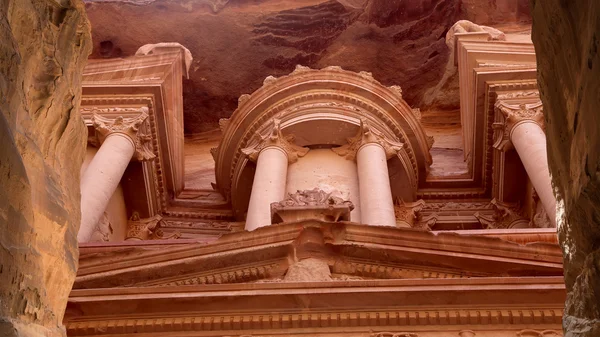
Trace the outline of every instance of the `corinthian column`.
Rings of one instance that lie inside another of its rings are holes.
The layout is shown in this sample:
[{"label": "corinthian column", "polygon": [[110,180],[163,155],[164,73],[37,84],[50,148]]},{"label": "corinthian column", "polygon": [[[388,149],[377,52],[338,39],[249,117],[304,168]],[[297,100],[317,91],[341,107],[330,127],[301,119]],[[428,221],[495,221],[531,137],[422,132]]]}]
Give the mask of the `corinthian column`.
[{"label": "corinthian column", "polygon": [[361,214],[361,223],[372,225],[387,226],[395,226],[396,222],[389,178],[387,160],[396,155],[403,145],[396,139],[390,139],[374,128],[363,117],[358,134],[348,140],[348,144],[341,147],[331,149],[336,153],[350,160],[356,160],[358,173]]},{"label": "corinthian column", "polygon": [[266,136],[261,137],[260,141],[242,150],[243,154],[256,163],[256,168],[246,220],[245,229],[251,231],[263,226],[267,226],[271,224],[271,218],[270,207],[271,203],[278,202],[285,198],[287,174],[288,165],[297,161],[299,157],[305,156],[309,149],[295,145],[293,135],[284,137],[281,132],[280,120],[274,119],[270,133]]},{"label": "corinthian column", "polygon": [[101,146],[81,178],[81,209],[82,213],[81,224],[78,234],[78,242],[88,242],[96,225],[106,208],[111,197],[119,184],[125,170],[134,156],[139,160],[146,160],[153,159],[154,155],[150,152],[146,144],[150,138],[139,132],[139,128],[148,116],[148,108],[138,109],[140,114],[133,118],[118,117],[113,120],[103,117],[94,112],[92,119],[96,132],[96,137]]},{"label": "corinthian column", "polygon": [[533,185],[553,226],[556,227],[556,200],[553,193],[547,159],[546,138],[543,128],[543,111],[542,103],[510,105],[503,101],[498,101],[494,107],[503,114],[505,118],[503,133],[496,141],[495,145],[496,149],[505,150],[514,146]]}]

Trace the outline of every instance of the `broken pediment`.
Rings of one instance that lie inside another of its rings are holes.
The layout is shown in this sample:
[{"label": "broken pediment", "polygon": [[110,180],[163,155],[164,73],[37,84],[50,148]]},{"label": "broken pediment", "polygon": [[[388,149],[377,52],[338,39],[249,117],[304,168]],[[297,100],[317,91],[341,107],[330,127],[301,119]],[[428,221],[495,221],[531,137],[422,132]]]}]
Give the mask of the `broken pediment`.
[{"label": "broken pediment", "polygon": [[[521,245],[495,238],[452,234],[433,233],[401,228],[363,226],[351,224],[314,221],[305,221],[267,227],[251,232],[238,232],[225,235],[210,243],[188,242],[175,244],[171,241],[156,245],[124,244],[118,247],[82,247],[80,267],[74,289],[144,286],[181,286],[203,284],[222,284],[268,282],[286,282],[290,280],[290,273],[307,260],[320,261],[319,265],[328,269],[331,280],[359,280],[459,278],[517,276],[562,276],[562,256],[558,246],[548,243]],[[303,277],[301,281],[311,281],[310,277]],[[315,281],[323,281],[321,276],[315,277]]]}]

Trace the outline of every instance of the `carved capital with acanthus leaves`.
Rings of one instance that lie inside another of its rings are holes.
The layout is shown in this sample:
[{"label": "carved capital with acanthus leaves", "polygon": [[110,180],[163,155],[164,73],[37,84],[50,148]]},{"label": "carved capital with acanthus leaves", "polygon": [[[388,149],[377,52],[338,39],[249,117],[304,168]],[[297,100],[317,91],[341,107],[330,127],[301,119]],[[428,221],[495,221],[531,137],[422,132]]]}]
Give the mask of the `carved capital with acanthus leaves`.
[{"label": "carved capital with acanthus leaves", "polygon": [[347,144],[336,148],[331,149],[337,154],[344,157],[349,160],[355,160],[358,152],[362,146],[369,144],[378,144],[384,149],[387,159],[391,159],[393,156],[397,156],[399,151],[405,146],[397,139],[391,139],[371,125],[369,121],[365,118],[361,118],[359,131],[356,136],[349,138]]},{"label": "carved capital with acanthus leaves", "polygon": [[419,213],[423,208],[426,204],[424,200],[419,200],[415,202],[404,202],[403,200],[399,200],[397,204],[394,207],[395,211],[396,223],[398,227],[406,227],[408,228],[421,227],[419,223],[417,222]]},{"label": "carved capital with acanthus leaves", "polygon": [[123,135],[130,139],[135,148],[134,159],[141,161],[153,160],[156,157],[151,148],[151,136],[141,130],[148,118],[148,107],[130,108],[121,109],[123,114],[127,114],[138,113],[137,117],[127,118],[120,116],[113,118],[102,117],[100,108],[92,110],[92,124],[95,129],[96,139],[98,144],[102,144],[109,135],[119,134]]},{"label": "carved capital with acanthus leaves", "polygon": [[474,216],[486,229],[507,229],[517,227],[529,227],[529,220],[524,217],[521,213],[522,213],[521,207],[517,204],[511,204],[492,199],[490,203],[496,212],[492,215],[486,215],[476,212]]},{"label": "carved capital with acanthus leaves", "polygon": [[261,136],[259,141],[252,144],[252,145],[241,150],[243,154],[253,161],[256,162],[261,151],[269,147],[276,147],[282,150],[286,153],[288,159],[288,163],[294,163],[301,157],[305,156],[308,152],[309,148],[299,146],[294,143],[294,135],[283,136],[281,129],[281,121],[278,119],[274,119],[270,132],[266,136]]},{"label": "carved capital with acanthus leaves", "polygon": [[504,116],[504,123],[493,123],[494,133],[494,148],[503,151],[510,150],[513,146],[511,140],[511,135],[515,127],[523,123],[534,123],[539,125],[543,130],[544,126],[543,107],[541,101],[530,104],[525,103],[517,104],[509,104],[502,100],[498,100],[495,105],[495,109]]}]

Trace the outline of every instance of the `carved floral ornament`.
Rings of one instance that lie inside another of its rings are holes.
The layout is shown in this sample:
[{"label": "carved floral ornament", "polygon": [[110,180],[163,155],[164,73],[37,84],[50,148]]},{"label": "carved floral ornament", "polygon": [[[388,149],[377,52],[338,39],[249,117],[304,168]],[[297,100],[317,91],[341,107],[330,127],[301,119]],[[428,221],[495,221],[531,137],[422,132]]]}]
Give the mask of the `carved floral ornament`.
[{"label": "carved floral ornament", "polygon": [[503,151],[510,150],[513,146],[511,140],[511,133],[517,125],[524,123],[533,123],[538,124],[543,130],[544,126],[543,107],[541,101],[530,104],[525,103],[517,104],[509,104],[503,100],[498,100],[495,105],[495,109],[504,116],[504,123],[494,123],[493,126],[495,130],[494,135],[494,148]]},{"label": "carved floral ornament", "polygon": [[391,159],[393,156],[397,156],[399,151],[405,146],[397,139],[391,139],[385,136],[382,132],[371,126],[369,121],[365,118],[360,118],[360,127],[357,135],[347,140],[348,144],[332,149],[335,153],[349,160],[355,160],[358,152],[363,145],[370,144],[378,144],[384,149],[387,159]]},{"label": "carved floral ornament", "polygon": [[135,148],[134,159],[141,161],[153,160],[156,157],[151,148],[151,141],[152,137],[139,129],[147,122],[148,116],[148,107],[139,108],[113,109],[124,114],[138,113],[137,117],[127,118],[119,116],[113,119],[102,116],[102,110],[95,108],[92,111],[92,123],[96,132],[96,138],[99,144],[102,144],[108,136],[115,134],[121,134],[130,139]]},{"label": "carved floral ornament", "polygon": [[296,162],[299,157],[303,157],[308,153],[309,149],[304,147],[297,146],[294,142],[294,135],[283,136],[281,129],[281,120],[277,118],[272,120],[273,121],[270,131],[267,135],[260,136],[260,140],[252,144],[252,145],[241,150],[243,154],[253,161],[257,162],[260,152],[269,147],[276,147],[282,150],[286,153],[289,164]]}]

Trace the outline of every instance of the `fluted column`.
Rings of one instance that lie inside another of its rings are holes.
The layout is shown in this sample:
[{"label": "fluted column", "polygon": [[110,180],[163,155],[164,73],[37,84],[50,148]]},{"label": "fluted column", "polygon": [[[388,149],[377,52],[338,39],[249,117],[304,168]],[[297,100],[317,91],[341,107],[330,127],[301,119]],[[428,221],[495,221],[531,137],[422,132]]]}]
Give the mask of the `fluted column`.
[{"label": "fluted column", "polygon": [[144,160],[153,159],[154,155],[149,151],[145,144],[149,138],[139,133],[139,128],[148,116],[147,108],[142,108],[138,116],[134,118],[128,118],[118,117],[113,120],[100,116],[95,112],[92,119],[98,141],[101,145],[81,178],[81,223],[78,235],[78,242],[88,242],[91,236],[119,183],[129,163],[135,155],[136,159]]},{"label": "fluted column", "polygon": [[271,224],[271,214],[270,207],[271,203],[278,202],[285,198],[287,174],[288,165],[296,161],[307,153],[310,149],[297,146],[293,142],[293,135],[284,137],[281,132],[280,120],[274,119],[270,133],[266,136],[260,137],[260,140],[249,147],[241,150],[248,158],[256,163],[256,167],[246,220],[245,229],[251,231]]},{"label": "fluted column", "polygon": [[394,208],[388,171],[387,160],[396,155],[403,145],[395,139],[390,139],[374,128],[370,126],[366,119],[361,119],[360,129],[356,136],[348,140],[348,144],[341,147],[331,149],[336,153],[350,160],[356,160],[358,173],[361,214],[361,223],[382,226],[396,226]]},{"label": "fluted column", "polygon": [[548,165],[546,145],[546,137],[543,128],[543,112],[541,103],[512,105],[502,101],[498,101],[495,106],[505,116],[504,131],[500,138],[496,142],[495,147],[502,150],[514,147],[520,158],[532,184],[535,189],[550,220],[553,226],[556,227],[556,200],[553,193]]}]

